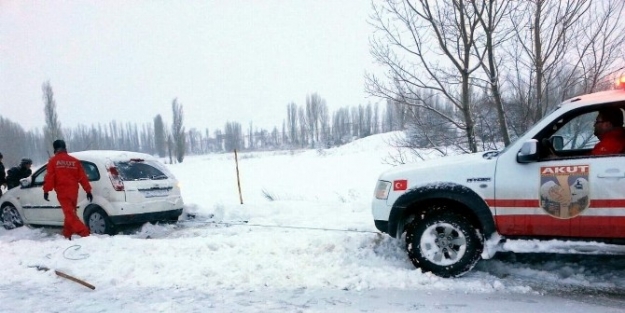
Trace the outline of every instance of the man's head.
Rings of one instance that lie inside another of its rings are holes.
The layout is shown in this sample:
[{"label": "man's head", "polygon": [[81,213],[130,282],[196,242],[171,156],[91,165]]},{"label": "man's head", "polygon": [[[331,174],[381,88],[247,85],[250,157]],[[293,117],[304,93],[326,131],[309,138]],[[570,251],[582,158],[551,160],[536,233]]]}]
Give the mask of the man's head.
[{"label": "man's head", "polygon": [[54,153],[56,153],[62,151],[66,151],[66,145],[64,141],[60,139],[53,141],[53,145]]},{"label": "man's head", "polygon": [[604,134],[615,128],[619,127],[623,127],[623,112],[618,108],[605,108],[600,110],[596,118],[594,126],[594,132],[595,136],[600,137]]},{"label": "man's head", "polygon": [[22,158],[20,162],[20,167],[25,168],[30,168],[32,164],[32,160],[28,158]]}]

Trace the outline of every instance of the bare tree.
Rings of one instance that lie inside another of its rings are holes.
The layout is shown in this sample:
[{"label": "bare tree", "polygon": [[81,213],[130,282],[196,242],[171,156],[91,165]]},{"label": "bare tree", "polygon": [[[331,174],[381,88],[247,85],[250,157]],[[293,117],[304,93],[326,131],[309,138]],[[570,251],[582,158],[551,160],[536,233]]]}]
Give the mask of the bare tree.
[{"label": "bare tree", "polygon": [[379,107],[379,103],[376,103],[374,106],[373,110],[372,125],[372,130],[373,134],[377,134],[380,133],[380,118]]},{"label": "bare tree", "polygon": [[241,124],[236,122],[227,122],[225,126],[224,135],[224,147],[227,152],[231,152],[235,150],[239,150],[243,148],[243,136],[241,128]]},{"label": "bare tree", "polygon": [[225,136],[221,129],[216,129],[214,132],[215,141],[213,151],[218,151],[220,152],[225,150]]},{"label": "bare tree", "polygon": [[191,128],[187,133],[187,140],[189,147],[188,147],[190,152],[194,154],[199,154],[201,151],[201,138],[202,134],[195,128]]},{"label": "bare tree", "polygon": [[164,123],[162,118],[160,114],[157,114],[154,119],[154,144],[159,157],[166,157],[166,139]]},{"label": "bare tree", "polygon": [[556,78],[565,67],[565,58],[573,45],[578,45],[578,41],[584,29],[584,25],[580,21],[581,17],[589,12],[590,1],[584,0],[551,1],[537,0],[529,0],[521,2],[511,20],[517,39],[517,46],[512,49],[519,49],[522,55],[516,54],[515,57],[522,57],[519,64],[526,69],[521,73],[527,73],[531,82],[528,103],[530,124],[534,123],[544,116],[562,97],[554,97],[549,89]]},{"label": "bare tree", "polygon": [[155,152],[154,143],[153,128],[151,124],[152,123],[144,123],[141,128],[140,136],[141,144],[141,152],[149,154],[154,154]]},{"label": "bare tree", "polygon": [[254,150],[255,148],[255,138],[253,128],[253,122],[251,121],[249,122],[248,139],[248,149],[250,150]]},{"label": "bare tree", "polygon": [[[61,128],[61,124],[58,118],[56,110],[56,104],[53,91],[49,80],[42,85],[44,105],[45,119],[44,134],[44,138],[45,146],[51,147],[53,142],[57,139],[62,139],[63,136]],[[49,152],[48,155],[52,155]]]},{"label": "bare tree", "polygon": [[567,94],[564,94],[563,99],[581,94],[590,93],[612,87],[614,73],[624,68],[616,68],[616,61],[622,58],[625,51],[623,47],[625,43],[625,25],[621,21],[622,17],[625,12],[625,1],[619,0],[603,0],[590,3],[592,14],[585,14],[580,20],[580,24],[584,24],[584,30],[581,34],[580,40],[573,47],[571,64],[574,70],[570,71],[569,76],[565,78],[563,85],[564,91],[571,91]]},{"label": "bare tree", "polygon": [[169,161],[170,164],[173,164],[173,156],[175,147],[174,142],[172,139],[172,136],[169,134],[167,134],[167,146]]},{"label": "bare tree", "polygon": [[[482,66],[486,75],[493,103],[497,112],[497,118],[501,135],[506,146],[511,142],[501,93],[499,73],[500,69],[500,62],[496,61],[497,56],[496,52],[502,43],[509,39],[511,31],[509,27],[501,29],[501,24],[503,24],[503,18],[509,16],[511,7],[515,2],[504,0],[491,0],[485,2],[485,6],[481,7],[478,1],[471,2],[476,12],[481,12],[477,17],[483,31],[482,39],[486,54],[482,62]],[[480,50],[475,53],[480,54]]]},{"label": "bare tree", "polygon": [[[376,27],[376,34],[371,41],[371,49],[373,57],[388,69],[387,83],[373,74],[367,75],[367,91],[372,95],[405,105],[424,108],[442,117],[464,132],[468,149],[473,152],[478,151],[474,130],[474,120],[470,96],[471,90],[471,76],[480,67],[483,50],[476,46],[476,38],[479,25],[479,18],[485,6],[476,7],[466,1],[460,0],[431,1],[385,0],[381,5],[379,1],[372,1],[373,13],[371,17],[372,24]],[[460,116],[447,114],[428,105],[427,99],[421,97],[423,88],[444,96],[448,103],[461,112]]]},{"label": "bare tree", "polygon": [[172,129],[172,138],[175,150],[175,155],[178,162],[180,163],[183,161],[186,149],[185,127],[183,125],[183,109],[182,105],[177,102],[177,99],[174,99],[172,103],[173,118]]},{"label": "bare tree", "polygon": [[321,113],[323,109],[326,105],[325,100],[320,97],[316,92],[311,95],[307,96],[306,101],[306,117],[309,134],[312,146],[315,147],[320,140],[320,132],[321,124],[320,126]]},{"label": "bare tree", "polygon": [[299,129],[299,134],[300,136],[298,140],[300,144],[301,147],[307,147],[308,145],[308,124],[307,117],[302,107],[298,107],[298,122],[300,130]]},{"label": "bare tree", "polygon": [[280,136],[277,127],[274,127],[272,131],[271,132],[270,138],[270,142],[269,146],[273,149],[277,149],[280,145]]},{"label": "bare tree", "polygon": [[290,143],[288,139],[288,137],[286,129],[286,123],[283,119],[282,125],[281,138],[281,148],[284,149],[286,145],[287,145]]},{"label": "bare tree", "polygon": [[351,131],[350,126],[351,122],[350,111],[348,107],[338,109],[333,115],[332,128],[332,135],[333,139],[332,144],[335,145],[341,145],[346,143],[351,140]]},{"label": "bare tree", "polygon": [[331,137],[330,121],[330,117],[326,103],[323,101],[319,108],[319,122],[320,142],[322,142],[321,147],[327,147]]},{"label": "bare tree", "polygon": [[292,146],[296,146],[299,140],[297,133],[298,133],[297,114],[297,106],[293,101],[287,105],[287,120],[286,122],[288,131],[289,143]]}]

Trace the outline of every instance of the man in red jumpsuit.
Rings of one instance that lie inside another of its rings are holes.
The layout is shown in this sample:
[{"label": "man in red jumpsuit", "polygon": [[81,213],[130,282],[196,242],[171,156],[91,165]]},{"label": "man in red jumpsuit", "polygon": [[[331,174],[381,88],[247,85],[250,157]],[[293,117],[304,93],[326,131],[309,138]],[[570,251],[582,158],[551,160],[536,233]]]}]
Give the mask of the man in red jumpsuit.
[{"label": "man in red jumpsuit", "polygon": [[55,155],[47,162],[47,172],[44,178],[44,183],[43,188],[45,201],[49,201],[48,197],[51,190],[56,190],[58,200],[63,210],[64,216],[63,236],[71,240],[72,234],[77,234],[83,237],[89,236],[89,230],[84,223],[80,221],[76,213],[77,208],[78,186],[80,184],[87,194],[87,198],[91,202],[93,199],[91,192],[91,186],[85,173],[80,161],[72,156],[68,155],[65,142],[62,140],[55,140],[53,146]]},{"label": "man in red jumpsuit", "polygon": [[607,108],[599,111],[594,126],[594,133],[600,140],[595,146],[591,152],[591,155],[601,155],[625,153],[625,131],[623,128],[623,112],[617,108]]}]

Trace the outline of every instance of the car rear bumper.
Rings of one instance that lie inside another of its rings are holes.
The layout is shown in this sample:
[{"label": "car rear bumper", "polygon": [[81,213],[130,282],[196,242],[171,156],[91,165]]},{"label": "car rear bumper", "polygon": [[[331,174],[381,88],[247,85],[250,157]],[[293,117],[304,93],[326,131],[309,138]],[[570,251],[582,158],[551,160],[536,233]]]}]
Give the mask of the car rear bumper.
[{"label": "car rear bumper", "polygon": [[143,223],[148,222],[171,221],[176,221],[182,213],[183,209],[181,208],[172,210],[155,212],[135,214],[121,215],[111,216],[109,217],[113,224],[117,225],[128,224]]}]

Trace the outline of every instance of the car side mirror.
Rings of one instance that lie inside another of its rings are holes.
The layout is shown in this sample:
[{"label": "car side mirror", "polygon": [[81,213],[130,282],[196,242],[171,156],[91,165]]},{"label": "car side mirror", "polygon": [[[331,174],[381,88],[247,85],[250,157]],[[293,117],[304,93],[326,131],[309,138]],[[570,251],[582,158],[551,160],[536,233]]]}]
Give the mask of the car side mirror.
[{"label": "car side mirror", "polygon": [[538,150],[538,140],[534,139],[531,139],[525,142],[524,142],[520,150],[517,155],[517,163],[528,163],[535,162],[539,159]]},{"label": "car side mirror", "polygon": [[554,149],[554,150],[559,151],[563,149],[564,145],[564,140],[562,136],[556,135],[557,136],[553,136],[549,139]]},{"label": "car side mirror", "polygon": [[21,188],[25,188],[30,187],[31,183],[31,178],[29,177],[25,178],[24,178],[20,180],[20,182]]}]

